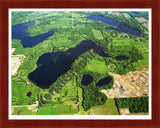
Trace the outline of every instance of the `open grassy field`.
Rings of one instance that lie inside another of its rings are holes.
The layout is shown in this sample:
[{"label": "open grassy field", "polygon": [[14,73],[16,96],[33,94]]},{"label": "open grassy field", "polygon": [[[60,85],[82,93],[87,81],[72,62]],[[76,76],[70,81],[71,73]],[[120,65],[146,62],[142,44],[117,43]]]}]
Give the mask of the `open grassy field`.
[{"label": "open grassy field", "polygon": [[100,31],[98,30],[92,29],[94,36],[98,39],[103,39],[103,37]]},{"label": "open grassy field", "polygon": [[101,61],[95,58],[96,59],[90,60],[90,61],[87,65],[85,69],[93,72],[103,73],[108,71],[108,69],[106,65],[105,66],[105,62],[106,61],[102,60]]},{"label": "open grassy field", "polygon": [[38,114],[39,115],[72,115],[77,114],[77,109],[73,109],[71,105],[57,105],[53,107],[51,106],[47,107],[43,107],[39,109]]},{"label": "open grassy field", "polygon": [[19,115],[36,115],[38,113],[35,111],[29,110],[28,107],[24,107],[26,106],[22,107],[14,107],[12,108],[14,112],[13,111],[12,115],[15,115],[19,113]]}]

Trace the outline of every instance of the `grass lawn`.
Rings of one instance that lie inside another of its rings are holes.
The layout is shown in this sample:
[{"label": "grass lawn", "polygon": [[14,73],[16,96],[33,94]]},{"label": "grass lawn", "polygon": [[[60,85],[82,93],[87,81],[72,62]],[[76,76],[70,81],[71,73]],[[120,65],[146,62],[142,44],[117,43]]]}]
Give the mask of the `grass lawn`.
[{"label": "grass lawn", "polygon": [[103,37],[100,31],[98,30],[92,29],[93,32],[95,37],[98,39],[103,39]]},{"label": "grass lawn", "polygon": [[54,107],[51,106],[45,107],[40,108],[38,112],[38,115],[70,115],[77,114],[78,110],[77,112],[77,109],[73,109],[72,106],[73,105],[58,105]]},{"label": "grass lawn", "polygon": [[16,115],[17,114],[19,110],[21,110],[20,115],[36,115],[37,112],[34,111],[34,113],[31,109],[30,111],[27,107],[11,107],[15,110],[14,111],[12,115]]},{"label": "grass lawn", "polygon": [[106,64],[105,66],[105,61],[101,61],[97,59],[92,59],[94,60],[90,60],[89,62],[90,63],[86,65],[85,69],[93,72],[104,73],[102,72],[107,72],[107,69],[108,71]]}]

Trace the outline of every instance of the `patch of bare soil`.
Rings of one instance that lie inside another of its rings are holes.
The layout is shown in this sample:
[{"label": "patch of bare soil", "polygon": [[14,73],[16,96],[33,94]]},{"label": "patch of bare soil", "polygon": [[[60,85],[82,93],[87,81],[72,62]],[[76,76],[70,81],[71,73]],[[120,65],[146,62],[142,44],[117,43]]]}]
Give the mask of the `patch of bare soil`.
[{"label": "patch of bare soil", "polygon": [[131,97],[135,97],[148,96],[149,94],[149,73],[148,71],[144,71],[142,72],[130,72],[125,75],[121,75],[113,73],[109,73],[114,77],[114,84],[112,89],[109,89],[106,90],[104,89],[100,91],[102,92],[106,95],[107,95],[108,98],[118,98]]},{"label": "patch of bare soil", "polygon": [[127,18],[129,18],[128,14],[126,13],[121,13]]},{"label": "patch of bare soil", "polygon": [[141,22],[141,23],[146,22],[148,23],[148,20],[143,17],[136,17],[137,20]]},{"label": "patch of bare soil", "polygon": [[[20,55],[11,55],[11,75],[15,75],[18,69],[24,58],[24,55],[22,54],[18,54]],[[13,53],[15,49],[16,48],[12,48],[11,51]]]},{"label": "patch of bare soil", "polygon": [[119,16],[119,13],[117,12],[113,13],[118,16]]},{"label": "patch of bare soil", "polygon": [[116,15],[119,16],[119,13],[117,12],[112,11],[108,11],[108,14]]},{"label": "patch of bare soil", "polygon": [[16,115],[20,115],[20,114],[22,110],[21,108],[17,113]]},{"label": "patch of bare soil", "polygon": [[129,108],[120,108],[119,111],[120,109],[120,114],[123,115],[130,115],[130,113]]},{"label": "patch of bare soil", "polygon": [[11,108],[11,115],[14,111],[14,108]]}]

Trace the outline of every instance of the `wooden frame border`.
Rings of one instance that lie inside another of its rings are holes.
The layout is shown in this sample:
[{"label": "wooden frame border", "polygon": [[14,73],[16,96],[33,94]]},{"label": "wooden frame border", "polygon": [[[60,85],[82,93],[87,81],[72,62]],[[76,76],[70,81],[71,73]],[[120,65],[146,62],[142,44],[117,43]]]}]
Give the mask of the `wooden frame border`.
[{"label": "wooden frame border", "polygon": [[[59,127],[63,128],[70,127],[78,127],[82,128],[87,127],[87,128],[94,127],[98,127],[96,128],[102,127],[106,128],[107,127],[118,127],[122,128],[127,127],[140,127],[149,128],[151,127],[156,128],[160,127],[160,109],[159,111],[160,105],[160,84],[159,80],[160,76],[159,74],[160,70],[159,66],[160,62],[159,55],[160,55],[159,50],[160,45],[158,41],[160,35],[158,31],[160,28],[160,21],[158,18],[160,15],[159,9],[160,9],[160,0],[136,0],[132,1],[122,0],[114,0],[110,1],[100,0],[72,0],[60,0],[58,1],[54,0],[50,1],[48,0],[44,0],[39,1],[35,0],[30,1],[26,0],[16,0],[12,1],[8,0],[0,0],[0,86],[0,127],[5,128],[14,128],[12,127],[21,128],[36,127],[40,128],[45,127]],[[95,120],[8,120],[8,82],[8,42],[9,44],[8,35],[8,14],[9,8],[151,8],[152,10],[152,120]]]}]

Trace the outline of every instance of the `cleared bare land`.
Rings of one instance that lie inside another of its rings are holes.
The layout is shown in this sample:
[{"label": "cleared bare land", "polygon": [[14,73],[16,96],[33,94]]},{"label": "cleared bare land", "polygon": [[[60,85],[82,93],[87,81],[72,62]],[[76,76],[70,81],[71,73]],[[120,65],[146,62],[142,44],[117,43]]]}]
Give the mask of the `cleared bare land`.
[{"label": "cleared bare land", "polygon": [[148,20],[143,17],[136,17],[136,18],[139,22],[143,23],[144,26],[148,28],[148,24],[149,24]]},{"label": "cleared bare land", "polygon": [[[18,54],[20,55],[11,55],[11,75],[15,75],[19,67],[23,60],[24,56],[23,54]],[[11,49],[12,53],[14,52],[15,48],[13,48]]]},{"label": "cleared bare land", "polygon": [[108,14],[111,14],[119,16],[119,13],[117,12],[112,11],[108,11]]},{"label": "cleared bare land", "polygon": [[136,17],[137,20],[141,22],[141,23],[146,22],[148,23],[148,20],[143,17]]},{"label": "cleared bare land", "polygon": [[122,13],[126,18],[130,18],[130,16],[126,13]]},{"label": "cleared bare land", "polygon": [[135,97],[148,96],[149,94],[149,73],[148,71],[144,71],[142,72],[130,72],[125,75],[121,75],[113,73],[109,73],[114,77],[114,84],[112,89],[108,89],[106,90],[104,89],[100,91],[107,95],[108,98],[118,98],[131,97]]},{"label": "cleared bare land", "polygon": [[120,109],[120,114],[123,115],[130,115],[130,113],[129,108],[120,108],[119,111]]},{"label": "cleared bare land", "polygon": [[114,12],[115,15],[119,16],[119,12]]}]

